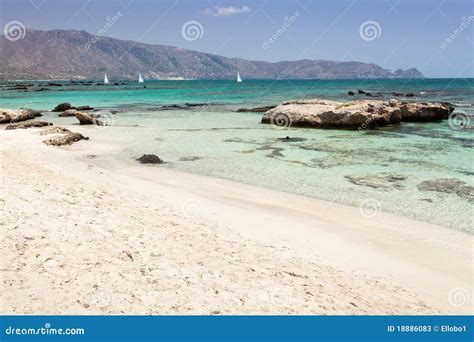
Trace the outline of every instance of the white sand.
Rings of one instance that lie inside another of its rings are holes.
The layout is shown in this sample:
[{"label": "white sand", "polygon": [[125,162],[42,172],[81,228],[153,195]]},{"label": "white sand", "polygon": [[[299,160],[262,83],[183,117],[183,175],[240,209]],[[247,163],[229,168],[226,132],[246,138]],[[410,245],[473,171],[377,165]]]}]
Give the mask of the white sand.
[{"label": "white sand", "polygon": [[[163,166],[123,165],[106,156],[114,147],[101,145],[93,140],[80,142],[64,149],[41,144],[45,137],[37,135],[38,129],[11,131],[0,131],[1,182],[0,201],[3,211],[1,223],[1,314],[219,314],[450,314],[473,313],[469,296],[473,291],[473,236],[432,225],[382,213],[371,219],[364,218],[355,208],[217,179],[175,172]],[[88,127],[68,127],[87,134]]]}]

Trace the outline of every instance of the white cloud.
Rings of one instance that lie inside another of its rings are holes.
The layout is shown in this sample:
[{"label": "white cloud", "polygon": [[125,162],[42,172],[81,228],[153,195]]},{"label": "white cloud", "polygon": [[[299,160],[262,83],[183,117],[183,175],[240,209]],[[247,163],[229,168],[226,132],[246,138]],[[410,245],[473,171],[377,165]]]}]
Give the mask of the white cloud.
[{"label": "white cloud", "polygon": [[251,9],[247,6],[243,5],[245,6],[239,7],[235,7],[231,6],[227,7],[220,7],[208,8],[202,12],[203,14],[213,16],[219,17],[226,16],[235,15],[244,13],[251,12]]}]

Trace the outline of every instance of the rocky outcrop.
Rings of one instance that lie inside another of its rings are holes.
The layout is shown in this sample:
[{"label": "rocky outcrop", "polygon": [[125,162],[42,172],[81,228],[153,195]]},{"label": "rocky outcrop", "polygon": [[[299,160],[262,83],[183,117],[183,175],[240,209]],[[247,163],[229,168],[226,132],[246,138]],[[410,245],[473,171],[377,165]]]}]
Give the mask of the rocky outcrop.
[{"label": "rocky outcrop", "polygon": [[99,120],[98,120],[96,116],[83,112],[76,111],[75,114],[76,117],[81,125],[91,125],[95,124],[96,125],[103,126],[103,123]]},{"label": "rocky outcrop", "polygon": [[75,132],[68,132],[68,133],[61,135],[59,135],[43,141],[46,145],[60,146],[73,144],[75,142],[82,140],[88,140],[89,138],[82,135],[82,134]]},{"label": "rocky outcrop", "polygon": [[7,125],[5,129],[8,130],[20,129],[35,128],[54,125],[52,123],[43,121],[30,121],[28,122],[24,122],[11,124]]},{"label": "rocky outcrop", "polygon": [[395,100],[386,101],[378,100],[360,100],[344,103],[326,100],[312,99],[310,100],[298,100],[285,102],[277,107],[266,112],[262,118],[262,123],[271,124],[288,127],[290,126],[299,127],[326,128],[366,129],[393,124],[397,124],[404,120],[409,121],[430,121],[446,119],[455,107],[446,103],[433,103],[399,102]]},{"label": "rocky outcrop", "polygon": [[373,127],[399,123],[401,120],[400,110],[395,107],[391,107],[388,103],[381,101],[373,101],[363,100],[346,103],[342,103],[328,100],[297,100],[286,102],[267,112],[263,115],[262,122],[279,126],[284,126],[324,128],[356,128],[360,127],[369,128]]},{"label": "rocky outcrop", "polygon": [[266,112],[278,106],[275,105],[271,105],[267,106],[251,108],[241,108],[236,111],[238,112],[257,112],[255,113],[262,112]]},{"label": "rocky outcrop", "polygon": [[405,102],[400,105],[401,116],[403,121],[432,121],[448,119],[449,115],[454,111],[454,106],[448,103],[427,103],[409,102]]},{"label": "rocky outcrop", "polygon": [[69,109],[67,110],[66,110],[58,114],[59,117],[71,117],[75,116],[75,115],[78,110],[74,109]]},{"label": "rocky outcrop", "polygon": [[7,123],[12,123],[24,121],[33,119],[36,117],[42,116],[41,112],[36,110],[28,109],[0,109],[0,124]]},{"label": "rocky outcrop", "polygon": [[162,164],[163,162],[163,160],[156,155],[152,154],[144,154],[142,157],[135,159],[142,164]]}]

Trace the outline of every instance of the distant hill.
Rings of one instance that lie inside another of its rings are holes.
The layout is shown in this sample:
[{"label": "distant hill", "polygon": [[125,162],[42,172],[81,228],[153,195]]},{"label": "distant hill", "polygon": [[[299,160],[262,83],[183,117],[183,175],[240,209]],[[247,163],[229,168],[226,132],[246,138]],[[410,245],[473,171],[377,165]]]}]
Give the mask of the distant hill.
[{"label": "distant hill", "polygon": [[320,60],[309,60],[289,61],[273,63],[261,61],[254,61],[237,58],[230,58],[173,47],[161,45],[154,45],[103,37],[93,44],[94,36],[84,31],[66,30],[41,31],[28,29],[24,38],[13,42],[8,40],[4,36],[0,36],[0,79],[97,79],[102,77],[105,71],[111,79],[127,79],[136,78],[139,71],[146,79],[168,79],[173,78],[196,79],[232,79],[239,71],[243,79],[357,79],[380,78],[420,78],[424,76],[416,69],[390,71],[377,65],[358,62],[343,62]]}]

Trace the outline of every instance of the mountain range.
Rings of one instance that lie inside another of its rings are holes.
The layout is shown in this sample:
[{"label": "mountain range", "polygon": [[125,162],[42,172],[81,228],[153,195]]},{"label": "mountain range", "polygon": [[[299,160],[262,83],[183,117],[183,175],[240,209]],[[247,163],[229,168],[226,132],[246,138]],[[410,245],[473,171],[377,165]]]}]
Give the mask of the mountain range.
[{"label": "mountain range", "polygon": [[231,58],[169,46],[148,44],[127,40],[121,40],[103,36],[99,37],[84,31],[68,30],[54,30],[44,31],[27,29],[24,38],[15,41],[11,41],[0,35],[0,79],[99,79],[106,73],[113,79],[129,79],[136,78],[139,71],[147,79],[231,79],[236,77],[237,71],[245,79],[361,79],[384,78],[422,78],[423,74],[416,69],[390,71],[374,64],[351,61],[342,62],[325,60],[303,60],[275,62],[256,61],[237,58]]}]

